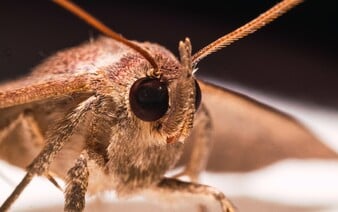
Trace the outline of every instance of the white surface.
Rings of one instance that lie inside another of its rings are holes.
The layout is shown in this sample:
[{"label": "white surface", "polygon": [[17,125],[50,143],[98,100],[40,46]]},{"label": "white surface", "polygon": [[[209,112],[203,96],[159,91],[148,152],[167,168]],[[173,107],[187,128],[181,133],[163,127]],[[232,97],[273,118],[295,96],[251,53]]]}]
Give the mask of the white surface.
[{"label": "white surface", "polygon": [[338,161],[307,161],[287,160],[260,170],[246,174],[217,174],[207,173],[203,175],[202,181],[217,188],[222,188],[223,192],[231,196],[242,196],[251,197],[257,199],[270,201],[283,204],[308,207],[334,207],[338,208]]}]

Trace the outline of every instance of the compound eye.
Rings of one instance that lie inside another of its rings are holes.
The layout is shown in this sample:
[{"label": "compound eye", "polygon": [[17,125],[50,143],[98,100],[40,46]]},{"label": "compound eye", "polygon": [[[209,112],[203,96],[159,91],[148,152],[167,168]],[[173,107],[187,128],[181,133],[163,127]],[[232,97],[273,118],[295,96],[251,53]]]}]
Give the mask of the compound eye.
[{"label": "compound eye", "polygon": [[201,101],[202,96],[200,87],[197,81],[195,79],[195,110],[196,110],[200,107]]},{"label": "compound eye", "polygon": [[146,77],[137,80],[132,86],[130,91],[129,98],[131,109],[135,115],[139,118],[144,121],[155,121],[161,118],[167,112],[169,105],[169,98],[167,86],[164,82],[162,82],[158,79],[148,78],[150,77]]}]

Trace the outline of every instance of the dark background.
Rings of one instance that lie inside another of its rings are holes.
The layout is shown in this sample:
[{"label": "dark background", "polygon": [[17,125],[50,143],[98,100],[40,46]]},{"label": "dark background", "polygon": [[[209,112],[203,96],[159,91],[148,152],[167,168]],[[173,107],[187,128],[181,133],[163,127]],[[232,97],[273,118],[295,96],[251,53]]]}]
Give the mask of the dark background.
[{"label": "dark background", "polygon": [[[280,94],[289,98],[327,106],[337,108],[338,104],[338,62],[337,58],[338,46],[338,16],[337,1],[333,0],[321,1],[310,0],[297,7],[263,29],[212,55],[200,62],[198,75],[214,77],[223,80],[237,83],[275,94]],[[113,29],[128,38],[140,41],[150,41],[162,44],[177,54],[178,41],[188,36],[192,41],[194,52],[226,33],[247,22],[279,1],[261,0],[242,1],[237,0],[219,1],[213,0],[190,3],[184,3],[177,1],[164,1],[135,3],[129,1],[115,2],[87,0],[77,2]],[[79,44],[98,34],[97,32],[80,20],[49,1],[44,0],[36,1],[1,1],[0,12],[0,81],[15,78],[26,73],[40,61],[58,50]]]}]

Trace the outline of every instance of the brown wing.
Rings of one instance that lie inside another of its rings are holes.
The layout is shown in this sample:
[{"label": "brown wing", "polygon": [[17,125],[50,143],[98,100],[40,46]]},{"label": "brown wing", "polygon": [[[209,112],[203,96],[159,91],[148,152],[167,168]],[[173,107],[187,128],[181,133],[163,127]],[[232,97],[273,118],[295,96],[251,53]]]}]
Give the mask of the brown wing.
[{"label": "brown wing", "polygon": [[77,75],[73,74],[40,74],[42,75],[31,77],[31,76],[6,83],[0,84],[0,158],[17,166],[24,168],[31,162],[40,151],[44,143],[43,137],[50,124],[61,118],[66,111],[74,107],[85,98],[87,98],[94,92],[92,83],[94,79],[90,74]]},{"label": "brown wing", "polygon": [[222,88],[203,82],[199,82],[202,92],[203,103],[207,106],[213,120],[215,145],[209,159],[208,170],[248,171],[265,166],[282,159],[291,158],[338,158],[336,153],[325,145],[307,129],[295,119],[274,109],[238,93]]},{"label": "brown wing", "polygon": [[76,75],[66,74],[58,74],[49,75],[45,74],[47,75],[33,76],[35,77],[29,76],[25,78],[10,82],[6,83],[0,84],[0,108],[6,108],[18,105],[59,97],[66,96],[72,93],[88,93],[93,92],[93,82],[95,77],[89,74]]}]

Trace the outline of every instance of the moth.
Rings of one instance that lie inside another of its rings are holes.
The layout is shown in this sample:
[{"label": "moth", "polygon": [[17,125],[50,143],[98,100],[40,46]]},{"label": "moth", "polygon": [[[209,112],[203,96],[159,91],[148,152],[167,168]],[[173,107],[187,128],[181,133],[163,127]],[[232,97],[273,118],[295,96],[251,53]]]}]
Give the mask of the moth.
[{"label": "moth", "polygon": [[[289,143],[302,149],[303,141],[317,146],[316,152],[311,152],[305,149],[302,153],[291,153],[297,157],[337,157],[334,153],[324,145],[304,127],[293,118],[240,94],[197,79],[194,75],[199,61],[210,54],[259,29],[299,3],[301,0],[284,0],[250,22],[210,44],[193,55],[189,38],[179,43],[179,59],[162,46],[148,42],[130,41],[114,32],[70,1],[53,0],[86,21],[105,35],[93,41],[57,53],[36,67],[31,74],[18,80],[0,84],[0,158],[19,167],[25,168],[28,172],[1,207],[0,211],[7,211],[34,176],[44,176],[59,187],[54,177],[64,179],[66,183],[64,211],[82,211],[85,206],[85,193],[95,194],[107,190],[114,190],[120,196],[128,196],[150,190],[166,194],[177,192],[184,194],[211,196],[217,201],[222,211],[235,211],[235,206],[219,190],[197,183],[199,174],[204,170],[211,148],[212,141],[216,145],[227,140],[236,140],[236,144],[227,142],[227,152],[223,152],[226,166],[241,166],[225,159],[239,147],[248,144],[258,146],[262,149],[277,146],[282,148],[271,149],[275,153],[269,162],[277,160],[290,154],[290,150],[286,150]],[[176,165],[183,153],[186,143],[194,144],[184,172],[174,177],[164,177],[165,173]],[[252,158],[246,158],[245,165],[250,168],[258,167],[265,163],[264,154]],[[180,180],[179,176],[188,176],[189,182]],[[245,129],[237,126],[245,124]]]}]

